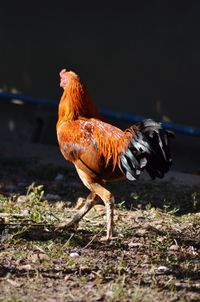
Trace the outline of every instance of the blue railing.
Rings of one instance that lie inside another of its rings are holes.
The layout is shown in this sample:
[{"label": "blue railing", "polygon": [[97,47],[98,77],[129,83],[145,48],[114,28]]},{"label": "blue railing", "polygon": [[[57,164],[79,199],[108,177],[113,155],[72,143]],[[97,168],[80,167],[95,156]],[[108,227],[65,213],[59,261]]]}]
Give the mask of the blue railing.
[{"label": "blue railing", "polygon": [[[162,125],[167,129],[175,132],[178,133],[195,136],[200,137],[200,128],[182,125],[172,123],[168,122],[162,121]],[[145,119],[145,117],[141,116],[124,113],[120,113],[114,112],[108,110],[104,110],[100,113],[106,117],[111,118],[118,119],[129,122],[136,123],[141,121]]]},{"label": "blue railing", "polygon": [[[58,101],[40,98],[36,98],[34,97],[17,94],[4,92],[0,92],[0,99],[7,99],[11,100],[12,99],[16,99],[32,104],[45,105],[52,106],[56,106],[58,105]],[[194,136],[196,137],[200,137],[200,128],[183,125],[176,124],[162,121],[163,126],[167,129],[173,131],[177,133]],[[120,120],[128,122],[133,123],[139,122],[145,118],[146,117],[131,114],[114,112],[109,110],[101,110],[101,114],[105,117],[109,118],[110,119],[120,119]]]},{"label": "blue railing", "polygon": [[19,94],[3,92],[0,92],[0,99],[6,99],[10,100],[15,99],[23,101],[27,103],[33,104],[44,105],[56,106],[58,105],[57,101],[46,99],[33,97],[31,96],[27,96]]}]

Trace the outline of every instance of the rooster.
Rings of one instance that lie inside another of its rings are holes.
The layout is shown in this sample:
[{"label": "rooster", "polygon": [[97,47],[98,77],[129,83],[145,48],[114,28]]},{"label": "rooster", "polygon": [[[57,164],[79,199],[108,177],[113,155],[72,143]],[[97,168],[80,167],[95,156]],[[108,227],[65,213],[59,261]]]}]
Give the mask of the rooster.
[{"label": "rooster", "polygon": [[162,178],[169,169],[172,163],[169,147],[169,139],[171,133],[163,129],[161,124],[151,119],[147,119],[139,123],[132,126],[124,131],[104,121],[98,112],[85,86],[78,75],[74,72],[63,69],[60,73],[60,85],[64,90],[59,105],[57,126],[56,124],[57,137],[60,149],[65,159],[73,163],[82,182],[88,188],[90,192],[86,199],[84,204],[65,227],[74,227],[89,210],[97,203],[100,197],[104,203],[106,210],[106,215],[107,231],[106,240],[112,239],[114,225],[113,221],[114,205],[114,195],[105,187],[105,183],[122,178],[125,178],[131,181],[138,179],[142,171],[146,170],[153,180],[156,177]]}]

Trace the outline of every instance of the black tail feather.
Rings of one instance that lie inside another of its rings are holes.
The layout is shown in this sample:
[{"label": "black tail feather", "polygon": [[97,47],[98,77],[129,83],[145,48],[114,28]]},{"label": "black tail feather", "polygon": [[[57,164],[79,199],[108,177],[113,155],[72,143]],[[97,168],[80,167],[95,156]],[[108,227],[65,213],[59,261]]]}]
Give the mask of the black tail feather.
[{"label": "black tail feather", "polygon": [[136,125],[138,126],[136,130],[132,128],[128,129],[127,131],[133,132],[133,136],[125,153],[120,155],[121,167],[124,173],[129,180],[134,180],[138,178],[141,172],[145,169],[153,179],[156,177],[162,178],[172,165],[172,161],[170,153],[169,144],[169,137],[173,135],[166,130],[162,128],[161,124],[151,119],[147,119]]}]

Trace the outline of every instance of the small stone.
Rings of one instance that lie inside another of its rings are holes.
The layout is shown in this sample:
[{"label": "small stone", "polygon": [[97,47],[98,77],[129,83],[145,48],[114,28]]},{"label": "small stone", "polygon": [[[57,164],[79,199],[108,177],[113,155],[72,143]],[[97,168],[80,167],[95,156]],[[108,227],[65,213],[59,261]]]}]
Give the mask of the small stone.
[{"label": "small stone", "polygon": [[130,247],[139,247],[143,245],[142,243],[138,242],[131,242],[127,245]]},{"label": "small stone", "polygon": [[170,269],[168,267],[164,266],[159,266],[157,269],[159,271],[164,272],[166,272],[164,273],[169,272]]},{"label": "small stone", "polygon": [[174,244],[170,246],[169,249],[171,251],[178,251],[179,250],[179,246]]},{"label": "small stone", "polygon": [[71,252],[70,255],[70,257],[79,257],[80,256],[79,253],[75,252]]}]

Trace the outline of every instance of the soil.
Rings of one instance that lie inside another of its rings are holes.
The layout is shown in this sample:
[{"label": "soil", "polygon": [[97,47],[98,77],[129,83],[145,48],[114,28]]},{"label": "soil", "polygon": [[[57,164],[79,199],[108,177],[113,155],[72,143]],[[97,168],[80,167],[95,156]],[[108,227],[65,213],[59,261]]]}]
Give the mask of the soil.
[{"label": "soil", "polygon": [[145,177],[135,183],[124,181],[107,185],[116,197],[115,218],[115,237],[110,243],[101,240],[105,233],[105,210],[103,204],[96,205],[82,220],[77,228],[72,230],[58,229],[57,225],[67,221],[75,212],[74,208],[79,197],[87,197],[88,192],[81,182],[73,169],[31,161],[0,160],[0,301],[136,301],[160,301],[164,302],[171,301],[200,301],[200,194],[199,177],[187,176],[172,173],[162,181],[152,181]]}]

